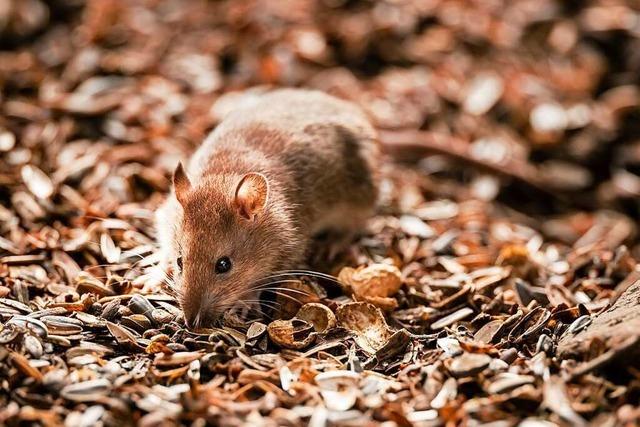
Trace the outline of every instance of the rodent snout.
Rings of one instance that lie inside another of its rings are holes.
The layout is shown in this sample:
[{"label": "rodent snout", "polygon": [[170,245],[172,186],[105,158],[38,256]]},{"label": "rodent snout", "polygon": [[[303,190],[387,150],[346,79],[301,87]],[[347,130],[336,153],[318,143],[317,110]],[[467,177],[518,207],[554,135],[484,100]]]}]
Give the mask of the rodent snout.
[{"label": "rodent snout", "polygon": [[187,316],[185,313],[185,326],[186,324],[187,328],[192,329],[196,328],[197,320],[197,315],[195,315]]},{"label": "rodent snout", "polygon": [[187,328],[192,329],[210,325],[214,322],[215,318],[212,314],[203,309],[199,307],[195,309],[189,309],[188,307],[184,307],[183,310],[184,314],[184,318]]}]

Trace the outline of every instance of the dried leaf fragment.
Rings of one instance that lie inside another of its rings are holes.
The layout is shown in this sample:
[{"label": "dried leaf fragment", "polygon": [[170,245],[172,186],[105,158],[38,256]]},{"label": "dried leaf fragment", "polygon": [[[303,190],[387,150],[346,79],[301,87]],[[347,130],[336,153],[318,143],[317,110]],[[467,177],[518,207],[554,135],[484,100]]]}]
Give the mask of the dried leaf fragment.
[{"label": "dried leaf fragment", "polygon": [[117,324],[111,322],[107,322],[107,327],[109,331],[119,344],[124,345],[131,345],[136,346],[136,337],[130,332],[125,328]]},{"label": "dried leaf fragment", "polygon": [[159,334],[152,337],[150,341],[145,350],[145,352],[149,354],[163,353],[170,354],[174,352],[166,345],[170,342],[170,337],[165,334]]},{"label": "dried leaf fragment", "polygon": [[29,360],[24,356],[13,351],[10,355],[10,359],[16,368],[25,375],[32,378],[38,382],[42,382],[43,376],[41,372],[30,364]]},{"label": "dried leaf fragment", "polygon": [[543,405],[550,410],[556,413],[561,417],[568,421],[573,425],[578,426],[583,426],[587,425],[584,419],[573,410],[571,406],[571,402],[567,393],[566,386],[563,380],[555,375],[543,382],[543,392],[544,396]]}]

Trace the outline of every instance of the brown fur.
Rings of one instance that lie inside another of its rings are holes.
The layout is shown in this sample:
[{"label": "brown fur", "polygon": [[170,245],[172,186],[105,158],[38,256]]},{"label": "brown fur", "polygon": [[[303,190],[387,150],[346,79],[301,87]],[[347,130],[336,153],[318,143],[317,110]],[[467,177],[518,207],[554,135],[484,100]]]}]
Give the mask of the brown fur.
[{"label": "brown fur", "polygon": [[[190,324],[211,322],[223,309],[248,296],[246,292],[253,283],[278,270],[294,267],[303,260],[307,247],[314,234],[328,229],[346,231],[357,228],[373,209],[377,194],[377,169],[378,153],[374,129],[356,106],[319,92],[284,88],[264,95],[253,106],[230,113],[202,144],[190,161],[184,178],[177,175],[174,193],[159,211],[157,217],[159,238],[165,265],[172,265],[177,270],[176,259],[181,253],[184,271],[174,277],[181,289],[185,317]],[[269,189],[258,180],[251,180],[253,187],[241,193],[245,199],[239,200],[236,196],[240,182],[249,173],[266,177]],[[229,256],[234,265],[230,273],[216,274],[213,266],[220,256]],[[243,215],[240,204],[256,211],[254,216]]]}]

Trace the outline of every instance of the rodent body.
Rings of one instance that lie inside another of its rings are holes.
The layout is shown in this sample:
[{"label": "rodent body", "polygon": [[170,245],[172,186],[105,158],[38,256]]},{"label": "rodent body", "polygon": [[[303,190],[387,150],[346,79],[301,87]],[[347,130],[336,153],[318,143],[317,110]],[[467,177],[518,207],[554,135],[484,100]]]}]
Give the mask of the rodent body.
[{"label": "rodent body", "polygon": [[164,265],[172,265],[187,323],[193,326],[209,323],[235,303],[250,298],[253,284],[276,272],[297,266],[303,259],[314,234],[328,230],[347,232],[357,228],[372,213],[377,197],[378,150],[375,131],[363,113],[354,105],[320,92],[294,89],[281,89],[263,95],[250,106],[236,110],[227,115],[193,155],[185,172],[180,165],[174,175],[174,192],[157,213],[158,233]]}]

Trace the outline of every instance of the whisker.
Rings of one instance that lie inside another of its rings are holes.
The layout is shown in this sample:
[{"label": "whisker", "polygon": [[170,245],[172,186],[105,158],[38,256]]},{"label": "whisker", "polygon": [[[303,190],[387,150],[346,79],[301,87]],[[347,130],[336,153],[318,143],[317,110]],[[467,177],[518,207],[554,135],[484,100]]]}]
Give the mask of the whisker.
[{"label": "whisker", "polygon": [[258,299],[249,299],[247,300],[240,300],[238,301],[245,304],[252,303],[266,304],[270,304],[273,306],[270,308],[277,308],[280,304],[276,302],[272,301],[266,301]]},{"label": "whisker", "polygon": [[284,273],[291,273],[308,275],[317,277],[321,277],[332,280],[337,280],[337,277],[334,276],[329,274],[317,271],[304,269],[291,269],[289,270],[283,270],[279,272]]},{"label": "whisker", "polygon": [[[269,318],[273,316],[267,313],[259,306],[255,307],[256,306],[251,306],[247,304],[245,304],[245,305],[249,311],[249,313],[255,313],[265,318]],[[278,308],[269,306],[268,308],[275,311]]]},{"label": "whisker", "polygon": [[111,267],[119,264],[97,264],[95,265],[91,265],[84,268],[84,271],[89,271],[93,269],[109,267]]},{"label": "whisker", "polygon": [[174,280],[167,275],[164,271],[160,271],[163,273],[161,285],[163,290],[169,294],[180,299],[184,296],[183,293],[183,289],[176,284]]},{"label": "whisker", "polygon": [[[237,297],[240,298],[250,293],[263,291],[266,290],[275,290],[268,288],[273,288],[273,285],[284,283],[298,283],[298,281],[290,279],[281,280],[262,284],[255,284],[244,291],[237,294]],[[278,287],[274,289],[285,290],[290,292],[297,293],[305,295],[312,295],[309,293],[301,290],[289,288],[282,287]]]},{"label": "whisker", "polygon": [[[282,303],[265,299],[243,299],[244,296],[250,293],[258,291],[265,291],[270,292],[283,298],[286,298],[296,303],[301,303],[297,299],[285,293],[286,291],[296,293],[302,296],[308,296],[312,294],[299,290],[273,286],[267,287],[268,284],[264,284],[264,286],[258,289],[247,289],[242,292],[237,293],[235,296],[236,301],[219,308],[222,310],[233,309],[235,304],[240,303],[244,305],[250,304],[250,303],[259,305],[257,307],[253,307],[250,309],[266,317],[272,317],[259,307],[263,306],[275,311],[280,309]],[[284,280],[271,284],[285,283],[292,282],[292,280]]]},{"label": "whisker", "polygon": [[[289,292],[303,296],[308,296],[313,295],[312,293],[290,288],[282,287],[262,287],[258,289],[261,291],[284,291]],[[282,282],[276,282],[273,284],[284,283]]]},{"label": "whisker", "polygon": [[175,287],[175,284],[166,281],[166,279],[161,282],[161,286],[163,290],[164,291],[173,296],[181,296],[181,292],[180,292],[179,288]]},{"label": "whisker", "polygon": [[[259,317],[264,318],[268,318],[272,317],[270,316],[261,309],[259,308],[253,307],[247,304],[242,301],[238,301],[241,303],[248,309],[246,313],[242,313],[248,315],[251,313],[256,313]],[[244,316],[240,319],[247,320],[248,320],[246,316]],[[230,308],[235,312],[237,312],[234,307]]]},{"label": "whisker", "polygon": [[159,270],[158,273],[162,275],[161,276],[167,283],[172,284],[172,285],[177,287],[175,282],[172,277],[171,277],[165,272],[161,270]]},{"label": "whisker", "polygon": [[[136,268],[140,262],[141,262],[148,257],[140,254],[128,254],[127,257],[138,257],[139,259],[128,267],[130,269]],[[117,263],[109,263],[92,265],[84,268],[88,271],[92,269],[99,268],[103,268],[110,267],[116,265],[122,265],[116,262]],[[101,246],[99,242],[90,239],[85,243],[89,244],[94,245],[101,250]],[[122,251],[121,254],[126,252],[127,251]]]},{"label": "whisker", "polygon": [[261,281],[275,278],[284,277],[302,277],[307,276],[325,280],[335,284],[341,285],[340,281],[336,277],[326,274],[318,272],[307,270],[285,270],[287,271],[278,272],[266,277],[261,279]]},{"label": "whisker", "polygon": [[278,309],[281,304],[273,301],[253,300],[239,300],[238,302],[246,305],[253,304],[258,304],[267,306],[269,308],[274,309]]},{"label": "whisker", "polygon": [[282,297],[287,298],[292,301],[297,303],[301,304],[301,302],[295,298],[289,295],[282,293],[278,291],[270,291],[277,295]]},{"label": "whisker", "polygon": [[[271,286],[275,284],[286,283],[290,283],[294,284],[299,283],[301,282],[297,280],[284,277],[281,278],[275,277],[273,281],[271,281],[263,283],[256,283],[252,289],[255,290],[259,290],[263,289],[268,286]],[[288,289],[292,289],[294,288],[290,288]]]}]

